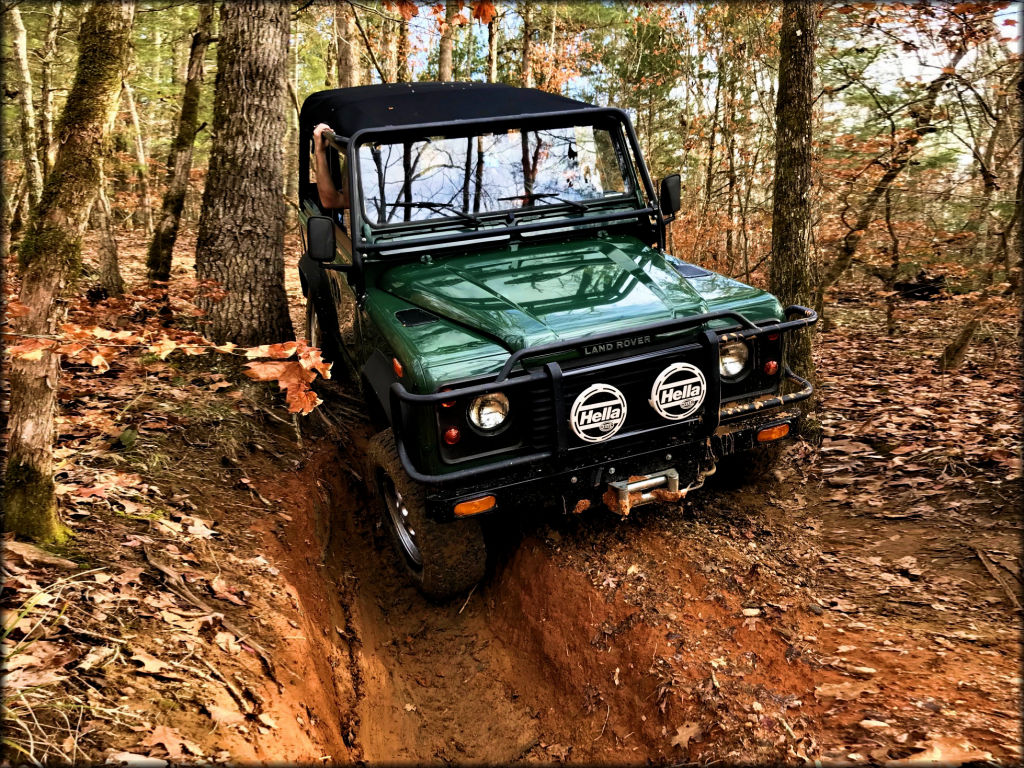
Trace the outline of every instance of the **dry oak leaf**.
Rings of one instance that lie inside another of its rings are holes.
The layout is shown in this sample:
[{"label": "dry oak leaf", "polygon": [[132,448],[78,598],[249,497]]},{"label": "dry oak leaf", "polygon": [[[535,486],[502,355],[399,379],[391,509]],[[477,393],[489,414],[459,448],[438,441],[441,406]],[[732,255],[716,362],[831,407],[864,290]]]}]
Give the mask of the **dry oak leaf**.
[{"label": "dry oak leaf", "polygon": [[31,544],[10,540],[4,542],[4,555],[14,555],[20,558],[27,564],[37,563],[46,566],[51,566],[69,569],[78,569],[78,564],[70,560],[53,555]]},{"label": "dry oak leaf", "polygon": [[7,302],[5,309],[5,314],[8,319],[25,316],[31,311],[28,306],[15,299],[12,299]]},{"label": "dry oak leaf", "polygon": [[148,348],[149,353],[157,354],[161,360],[166,359],[172,351],[174,351],[177,347],[177,343],[173,340],[165,336]]},{"label": "dry oak leaf", "polygon": [[140,746],[153,747],[159,745],[163,746],[171,760],[179,760],[185,757],[182,747],[193,755],[200,757],[203,753],[199,746],[183,738],[177,730],[166,726],[156,725],[149,736],[141,742]]},{"label": "dry oak leaf", "polygon": [[295,354],[298,347],[298,342],[289,342],[260,345],[256,347],[247,348],[245,351],[246,358],[251,359],[266,357],[277,359],[282,359],[290,357]]},{"label": "dry oak leaf", "polygon": [[128,768],[164,768],[168,765],[168,761],[161,759],[128,752],[121,751],[112,753],[105,760],[106,765],[126,766]]},{"label": "dry oak leaf", "polygon": [[42,357],[43,352],[56,346],[56,342],[51,340],[37,339],[29,339],[19,344],[8,348],[7,353],[18,359],[29,361],[39,361]]},{"label": "dry oak leaf", "polygon": [[487,26],[497,13],[495,6],[491,0],[478,0],[472,4],[472,18]]},{"label": "dry oak leaf", "polygon": [[228,586],[222,577],[215,577],[210,583],[211,588],[215,598],[227,601],[240,606],[244,606],[245,602],[235,594],[233,590]]},{"label": "dry oak leaf", "polygon": [[138,673],[155,675],[168,680],[175,680],[184,681],[185,677],[176,673],[165,671],[169,665],[157,658],[143,651],[137,651],[132,655],[131,660],[141,662],[142,667],[136,670]]},{"label": "dry oak leaf", "polygon": [[253,379],[265,381],[275,381],[286,393],[286,400],[289,412],[300,412],[305,416],[323,401],[308,386],[316,377],[316,373],[295,361],[278,361],[276,362],[254,362],[247,365],[246,375]]},{"label": "dry oak leaf", "polygon": [[244,715],[233,709],[212,704],[208,704],[203,706],[213,723],[227,725],[231,725],[243,723],[246,719]]},{"label": "dry oak leaf", "polygon": [[994,762],[993,755],[988,752],[976,749],[968,742],[961,738],[949,736],[940,736],[925,742],[918,742],[915,746],[925,748],[922,752],[901,759],[889,761],[884,764],[888,768],[912,767],[917,768],[924,766],[959,766],[967,763]]},{"label": "dry oak leaf", "polygon": [[678,746],[682,749],[687,749],[690,740],[700,738],[701,732],[699,725],[694,722],[687,722],[676,729],[676,733],[673,737],[671,741],[672,746]]},{"label": "dry oak leaf", "polygon": [[869,682],[855,682],[854,681],[842,683],[828,683],[820,685],[815,688],[815,696],[819,698],[834,698],[841,701],[846,700],[852,700],[864,694],[873,694],[878,692]]},{"label": "dry oak leaf", "polygon": [[392,6],[401,16],[404,21],[408,21],[418,15],[419,9],[414,0],[397,0],[392,4],[387,2],[386,6]]}]

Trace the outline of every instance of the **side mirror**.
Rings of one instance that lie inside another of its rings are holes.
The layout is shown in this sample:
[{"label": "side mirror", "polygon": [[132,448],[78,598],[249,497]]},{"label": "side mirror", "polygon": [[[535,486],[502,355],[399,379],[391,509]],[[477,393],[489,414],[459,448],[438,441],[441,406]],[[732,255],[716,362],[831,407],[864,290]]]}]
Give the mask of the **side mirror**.
[{"label": "side mirror", "polygon": [[662,213],[667,216],[672,216],[681,209],[681,176],[678,174],[672,174],[662,179],[660,187],[660,208]]},{"label": "side mirror", "polygon": [[311,216],[307,223],[308,256],[314,261],[321,263],[329,263],[334,261],[336,252],[334,225],[331,218],[324,216]]}]

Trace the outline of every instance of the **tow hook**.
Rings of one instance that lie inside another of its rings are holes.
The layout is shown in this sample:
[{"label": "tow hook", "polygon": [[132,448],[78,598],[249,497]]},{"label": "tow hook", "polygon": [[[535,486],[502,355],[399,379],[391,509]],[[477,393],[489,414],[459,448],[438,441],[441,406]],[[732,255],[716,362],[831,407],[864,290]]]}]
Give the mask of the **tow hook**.
[{"label": "tow hook", "polygon": [[706,479],[716,472],[716,464],[712,463],[706,468],[701,470],[693,482],[684,488],[679,488],[679,472],[672,468],[634,479],[613,482],[609,484],[609,490],[603,495],[603,501],[612,511],[624,517],[629,515],[631,508],[653,502],[676,502],[686,498],[687,494],[702,487]]}]

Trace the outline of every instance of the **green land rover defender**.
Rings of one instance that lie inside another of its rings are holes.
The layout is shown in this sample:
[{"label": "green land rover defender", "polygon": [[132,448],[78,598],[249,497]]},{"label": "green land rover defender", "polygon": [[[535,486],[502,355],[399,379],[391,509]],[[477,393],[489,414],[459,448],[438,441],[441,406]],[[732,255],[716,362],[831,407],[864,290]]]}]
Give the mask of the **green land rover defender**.
[{"label": "green land rover defender", "polygon": [[[782,306],[773,295],[669,255],[665,249],[666,227],[680,207],[680,176],[665,177],[657,194],[627,113],[539,91],[479,83],[401,83],[322,91],[306,98],[300,119],[299,192],[306,247],[299,266],[307,307],[307,336],[334,364],[335,377],[352,376],[379,431],[368,450],[366,479],[408,571],[425,594],[447,597],[476,583],[485,573],[486,551],[481,517],[518,510],[537,499],[564,499],[567,509],[581,511],[599,500],[621,515],[648,501],[677,501],[702,484],[720,461],[753,454],[790,433],[797,415],[786,407],[811,395],[811,387],[785,365],[786,335],[817,320],[811,309]],[[310,166],[314,126],[330,125],[328,167],[336,189],[349,191],[346,210],[324,208]]]}]

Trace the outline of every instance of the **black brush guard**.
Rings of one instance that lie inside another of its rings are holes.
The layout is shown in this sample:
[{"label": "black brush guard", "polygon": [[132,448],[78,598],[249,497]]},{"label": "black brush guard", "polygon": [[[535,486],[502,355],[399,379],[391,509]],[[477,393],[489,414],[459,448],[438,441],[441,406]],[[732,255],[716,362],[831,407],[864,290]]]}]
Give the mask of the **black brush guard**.
[{"label": "black brush guard", "polygon": [[[412,394],[399,382],[392,383],[389,393],[393,432],[399,457],[410,478],[422,484],[440,486],[475,480],[485,475],[563,457],[569,449],[568,423],[562,385],[563,371],[558,362],[549,362],[529,371],[522,361],[552,355],[622,338],[625,332],[619,331],[528,348],[512,353],[494,380],[429,394]],[[410,406],[435,406],[443,402],[482,394],[500,388],[504,391],[527,386],[542,379],[548,380],[555,409],[556,448],[502,458],[480,465],[438,474],[424,474],[413,465],[404,441]],[[621,434],[608,442],[613,446],[617,440],[699,423],[697,438],[704,439],[714,434],[722,422],[805,400],[813,393],[813,386],[784,365],[783,378],[801,387],[795,392],[758,398],[751,402],[722,406],[719,349],[721,344],[751,338],[761,334],[794,332],[814,324],[819,318],[813,309],[793,304],[784,310],[786,321],[757,325],[735,310],[722,310],[631,328],[627,335],[662,334],[720,320],[734,320],[740,327],[721,331],[706,329],[698,341],[600,363],[573,370],[575,375],[612,366],[627,366],[645,357],[670,357],[703,348],[707,385],[703,415],[693,420],[674,422]],[[517,365],[523,365],[523,374],[509,378]]]}]

